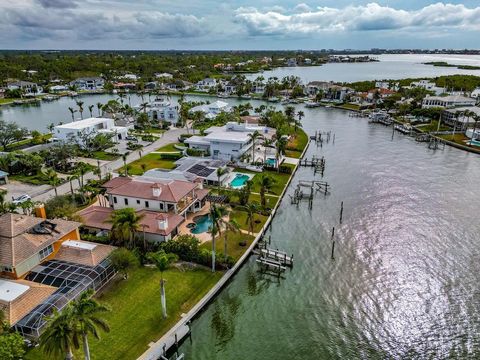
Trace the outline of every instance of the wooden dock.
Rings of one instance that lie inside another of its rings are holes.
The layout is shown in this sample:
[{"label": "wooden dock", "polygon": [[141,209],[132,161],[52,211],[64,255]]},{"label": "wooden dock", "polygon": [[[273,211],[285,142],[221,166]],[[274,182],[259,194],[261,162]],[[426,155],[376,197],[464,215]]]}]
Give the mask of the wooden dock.
[{"label": "wooden dock", "polygon": [[261,255],[261,259],[265,259],[274,261],[279,263],[283,266],[293,267],[293,255],[289,256],[284,252],[277,249],[273,249],[265,248],[260,250]]}]

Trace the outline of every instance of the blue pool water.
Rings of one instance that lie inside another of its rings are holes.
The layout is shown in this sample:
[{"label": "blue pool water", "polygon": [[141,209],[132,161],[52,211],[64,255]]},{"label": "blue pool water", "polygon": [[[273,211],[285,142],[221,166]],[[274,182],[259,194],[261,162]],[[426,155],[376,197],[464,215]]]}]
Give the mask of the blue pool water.
[{"label": "blue pool water", "polygon": [[269,159],[266,159],[265,163],[266,165],[271,167],[275,167],[276,163],[276,160],[272,158],[267,158]]},{"label": "blue pool water", "polygon": [[198,234],[206,232],[212,227],[212,221],[209,215],[200,215],[202,216],[195,217],[193,220],[195,224],[195,226],[189,231],[194,234]]},{"label": "blue pool water", "polygon": [[242,187],[246,184],[245,183],[251,178],[248,175],[237,173],[235,177],[230,183],[231,187],[235,188]]}]

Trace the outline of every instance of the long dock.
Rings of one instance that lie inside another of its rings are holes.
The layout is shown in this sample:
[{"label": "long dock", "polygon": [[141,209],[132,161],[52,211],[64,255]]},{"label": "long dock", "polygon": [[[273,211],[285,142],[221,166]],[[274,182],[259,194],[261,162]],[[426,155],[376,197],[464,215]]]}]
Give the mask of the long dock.
[{"label": "long dock", "polygon": [[[279,198],[278,202],[272,211],[266,222],[249,247],[233,267],[226,272],[213,288],[182,317],[168,332],[157,341],[149,346],[149,347],[137,360],[156,360],[159,358],[158,354],[161,354],[163,350],[163,346],[169,338],[175,338],[175,334],[179,332],[179,329],[183,326],[188,326],[187,324],[198,315],[205,306],[211,302],[220,291],[238,271],[251,254],[256,247],[258,243],[263,237],[270,225],[280,206],[288,188],[290,185],[299,166],[299,164],[297,163]],[[304,157],[309,147],[310,142],[307,142],[307,144],[301,155],[300,160]]]},{"label": "long dock", "polygon": [[291,256],[287,255],[284,251],[275,250],[267,248],[264,248],[260,250],[262,258],[265,259],[270,259],[275,261],[281,264],[279,265],[292,267],[293,265],[293,255]]}]

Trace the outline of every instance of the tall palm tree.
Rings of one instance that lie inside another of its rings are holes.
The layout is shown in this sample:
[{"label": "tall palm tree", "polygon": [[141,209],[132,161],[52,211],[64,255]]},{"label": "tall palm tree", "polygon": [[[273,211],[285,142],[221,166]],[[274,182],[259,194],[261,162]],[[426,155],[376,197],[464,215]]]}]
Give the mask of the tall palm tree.
[{"label": "tall palm tree", "polygon": [[227,252],[228,236],[228,232],[231,231],[237,233],[240,231],[240,226],[238,222],[234,219],[230,219],[227,221],[223,221],[223,225],[225,226],[224,237],[224,253],[225,263],[227,263]]},{"label": "tall palm tree", "polygon": [[72,175],[67,178],[68,182],[69,180],[71,195],[73,200],[74,197],[74,193],[73,184],[72,182],[75,180],[78,180],[79,176],[75,174]]},{"label": "tall palm tree", "polygon": [[477,123],[480,119],[480,115],[478,115],[474,114],[473,117],[474,121],[474,125],[472,133],[472,137],[471,140],[475,140],[477,138],[475,133],[477,128]]},{"label": "tall palm tree", "polygon": [[51,134],[52,133],[53,133],[55,126],[55,124],[54,123],[50,123],[47,127],[47,128]]},{"label": "tall palm tree", "polygon": [[277,172],[279,171],[280,167],[280,163],[279,163],[281,155],[284,154],[286,148],[287,142],[287,141],[285,138],[281,137],[276,140],[276,158]]},{"label": "tall palm tree", "polygon": [[91,104],[93,105],[89,105],[88,107],[90,115],[90,117],[93,117],[93,110],[95,106],[96,105]]},{"label": "tall palm tree", "polygon": [[225,217],[228,213],[225,207],[216,205],[211,203],[210,211],[210,215],[212,223],[211,235],[212,237],[212,272],[215,272],[215,262],[216,246],[215,237],[217,233],[221,236],[221,229],[223,221],[223,217]]},{"label": "tall palm tree", "polygon": [[160,286],[161,292],[162,315],[164,319],[167,317],[166,299],[165,288],[165,280],[163,276],[164,271],[167,270],[170,264],[178,260],[178,257],[174,254],[168,254],[161,250],[161,251],[154,253],[149,254],[148,257],[155,265],[161,274]]},{"label": "tall palm tree", "polygon": [[88,340],[88,335],[93,335],[96,339],[100,339],[99,330],[109,332],[110,328],[106,321],[102,318],[102,314],[110,310],[105,306],[96,301],[93,297],[94,291],[91,289],[82,293],[78,299],[72,302],[72,315],[73,321],[78,327],[83,343],[83,349],[85,360],[90,360],[90,352]]},{"label": "tall palm tree", "polygon": [[81,119],[83,119],[83,115],[84,107],[83,109],[84,102],[82,101],[76,101],[77,107],[78,105],[80,116],[81,114]]},{"label": "tall palm tree", "polygon": [[72,121],[76,121],[75,120],[74,114],[78,111],[76,109],[75,111],[72,107],[68,107],[68,108],[71,113],[72,119]]},{"label": "tall palm tree", "polygon": [[253,133],[249,133],[248,136],[251,139],[252,143],[252,161],[255,162],[255,154],[256,140],[262,137],[262,136],[259,131],[255,130]]},{"label": "tall palm tree", "polygon": [[50,169],[47,173],[47,175],[50,185],[54,186],[55,196],[58,196],[58,192],[57,188],[60,183],[60,179],[58,177],[57,173],[52,169]]},{"label": "tall palm tree", "polygon": [[128,153],[124,153],[123,155],[122,153],[122,159],[124,163],[124,168],[125,176],[128,176],[127,159]]},{"label": "tall palm tree", "polygon": [[107,222],[112,224],[111,233],[112,240],[116,243],[120,245],[124,245],[127,243],[128,247],[133,248],[136,234],[140,230],[141,226],[140,223],[144,216],[137,214],[133,208],[125,208],[123,209],[115,210],[112,214],[110,218]]},{"label": "tall palm tree", "polygon": [[269,139],[265,137],[262,143],[262,145],[264,148],[264,165],[266,162],[267,148],[268,148],[273,144],[273,140]]},{"label": "tall palm tree", "polygon": [[218,181],[218,186],[220,187],[221,185],[220,178],[228,171],[224,168],[222,168],[218,167],[216,173]]},{"label": "tall palm tree", "polygon": [[99,117],[103,115],[103,104],[99,102],[96,104],[97,108]]},{"label": "tall palm tree", "polygon": [[250,203],[247,203],[243,208],[247,213],[246,223],[249,227],[249,231],[253,236],[253,232],[255,221],[255,215],[258,211],[259,210],[258,203],[254,202]]},{"label": "tall palm tree", "polygon": [[297,112],[298,121],[302,122],[301,121],[304,116],[305,116],[304,112],[300,110],[300,111]]},{"label": "tall palm tree", "polygon": [[263,174],[260,179],[260,188],[261,206],[264,207],[266,206],[266,198],[265,194],[272,188],[275,182],[275,179],[271,176],[267,174]]},{"label": "tall palm tree", "polygon": [[63,356],[68,360],[73,360],[73,349],[79,349],[79,334],[78,329],[75,325],[73,319],[73,313],[71,305],[67,305],[60,314],[55,309],[53,315],[47,318],[47,325],[39,340],[40,347],[47,356],[57,358]]}]

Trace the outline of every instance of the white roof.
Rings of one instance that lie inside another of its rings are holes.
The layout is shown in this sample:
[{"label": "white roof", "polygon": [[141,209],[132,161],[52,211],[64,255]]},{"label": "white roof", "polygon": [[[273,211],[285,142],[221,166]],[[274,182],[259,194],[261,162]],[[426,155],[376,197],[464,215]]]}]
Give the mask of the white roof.
[{"label": "white roof", "polygon": [[82,129],[93,126],[103,123],[108,122],[112,122],[113,120],[114,119],[106,118],[89,118],[77,121],[76,121],[61,125],[57,125],[55,128],[76,129]]},{"label": "white roof", "polygon": [[67,240],[62,243],[62,246],[66,246],[79,249],[88,250],[93,250],[97,245],[94,243],[90,243],[81,241]]},{"label": "white roof", "polygon": [[0,301],[11,302],[29,290],[29,286],[21,284],[11,281],[0,279]]},{"label": "white roof", "polygon": [[429,96],[425,97],[425,100],[436,100],[450,102],[474,102],[477,100],[460,95],[449,95],[447,96]]},{"label": "white roof", "polygon": [[223,128],[219,128],[221,129],[216,129],[211,132],[204,137],[210,141],[231,142],[239,142],[243,143],[248,142],[250,138],[248,137],[249,132],[235,131],[228,131]]}]

